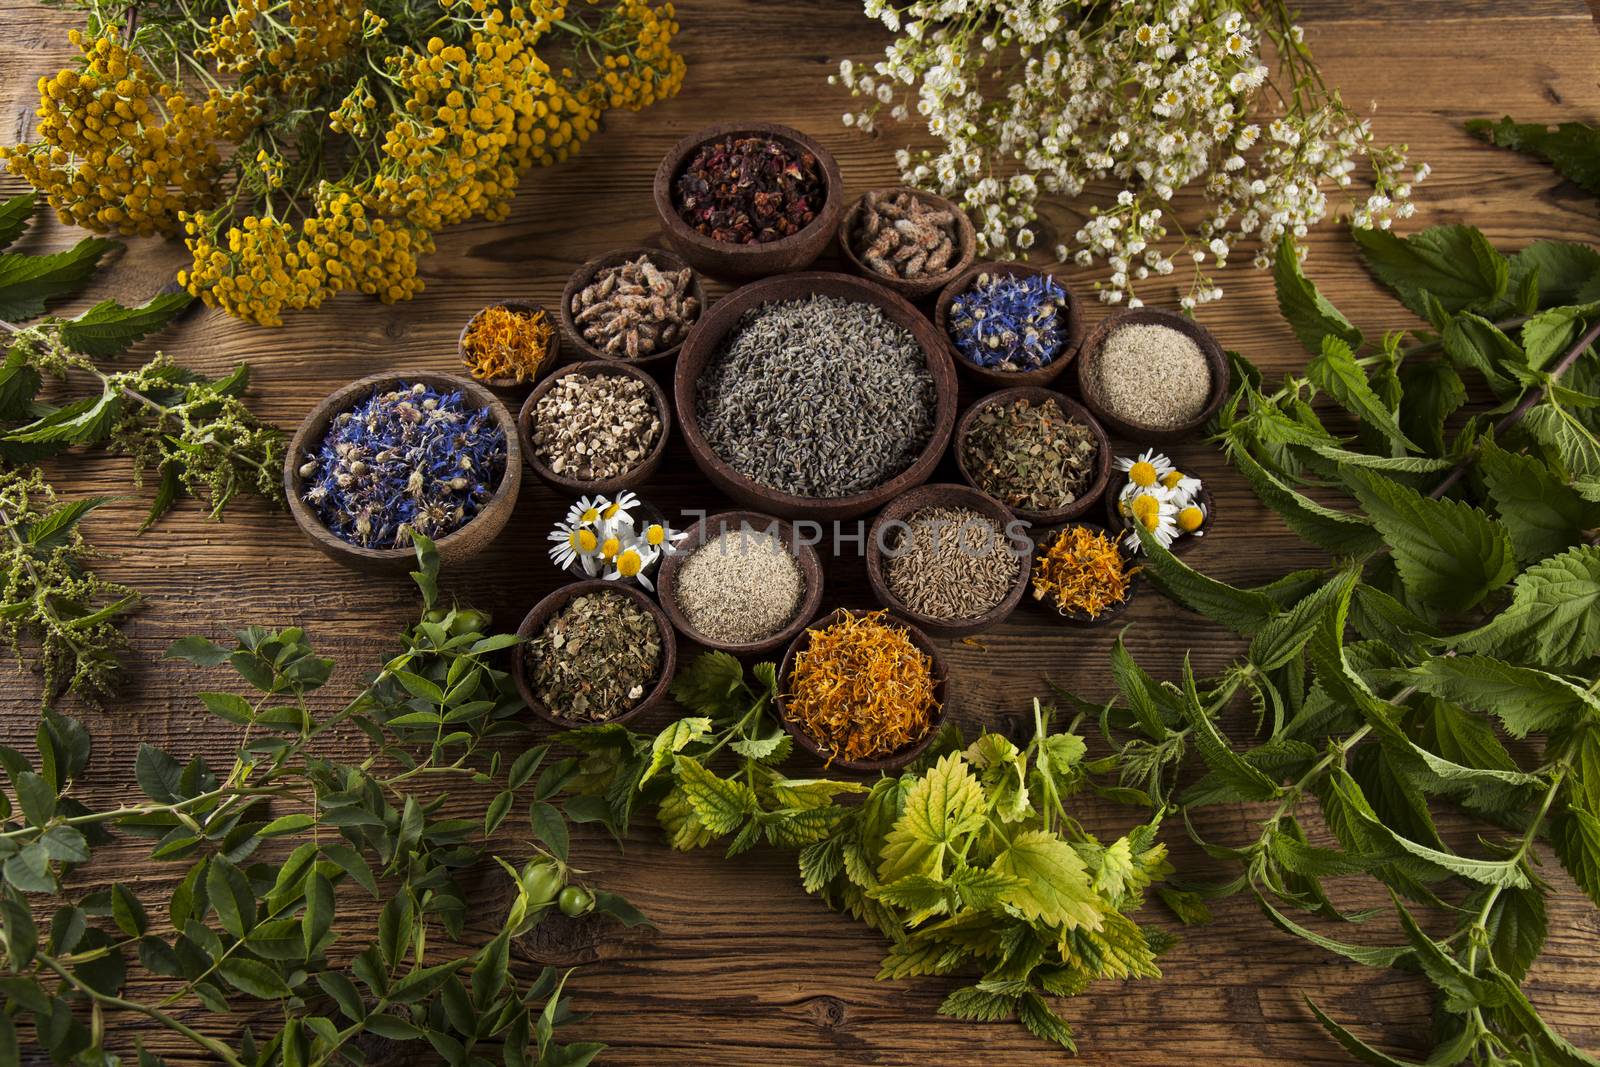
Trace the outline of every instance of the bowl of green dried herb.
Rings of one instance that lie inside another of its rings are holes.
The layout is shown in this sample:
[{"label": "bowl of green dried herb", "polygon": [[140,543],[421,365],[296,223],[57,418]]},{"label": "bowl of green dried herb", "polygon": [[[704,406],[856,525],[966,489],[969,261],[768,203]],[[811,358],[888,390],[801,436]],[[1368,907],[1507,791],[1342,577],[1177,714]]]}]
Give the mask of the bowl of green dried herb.
[{"label": "bowl of green dried herb", "polygon": [[478,554],[503,531],[512,514],[521,485],[522,455],[515,420],[496,396],[482,384],[450,374],[422,371],[405,373],[383,372],[354,381],[330,394],[307,415],[286,449],[283,478],[290,512],[314,546],[353,569],[376,574],[405,574],[415,567],[414,532],[434,539],[442,566],[454,566]]},{"label": "bowl of green dried herb", "polygon": [[1056,379],[1078,355],[1088,329],[1082,303],[1074,291],[1050,271],[1022,263],[990,261],[971,265],[944,286],[935,305],[935,326],[954,351],[956,367],[984,385],[1002,387],[1045,386]]},{"label": "bowl of green dried herb", "polygon": [[1103,494],[1111,477],[1112,452],[1109,437],[1094,416],[1084,407],[1061,393],[1038,387],[1018,387],[989,394],[972,405],[962,417],[955,430],[955,458],[964,482],[1002,502],[1018,517],[1041,526],[1064,522],[1085,514]]},{"label": "bowl of green dried herb", "polygon": [[713,125],[684,137],[665,154],[654,177],[653,196],[667,242],[696,270],[718,278],[750,279],[809,267],[833,238],[843,212],[843,182],[836,161],[817,141],[797,129],[769,123],[745,122]]},{"label": "bowl of green dried herb", "polygon": [[519,693],[534,715],[561,728],[631,720],[665,698],[676,667],[676,641],[671,624],[656,602],[638,588],[602,579],[573,582],[547,595],[531,609],[518,628],[512,675]]}]

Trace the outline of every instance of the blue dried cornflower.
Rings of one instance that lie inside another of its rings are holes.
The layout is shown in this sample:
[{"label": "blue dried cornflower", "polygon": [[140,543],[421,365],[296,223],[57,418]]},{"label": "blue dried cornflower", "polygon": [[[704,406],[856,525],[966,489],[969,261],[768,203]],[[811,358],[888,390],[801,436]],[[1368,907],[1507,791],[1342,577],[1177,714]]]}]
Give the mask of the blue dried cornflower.
[{"label": "blue dried cornflower", "polygon": [[959,352],[977,366],[1010,371],[1031,370],[1047,365],[1061,354],[1066,338],[1067,297],[1065,292],[1050,274],[1021,277],[980,273],[972,289],[956,297],[950,306],[948,328]]},{"label": "blue dried cornflower", "polygon": [[307,485],[303,497],[333,534],[347,542],[364,548],[385,549],[408,547],[414,532],[438,539],[466,525],[492,497],[506,470],[507,440],[491,409],[470,408],[460,391],[440,392],[421,384],[399,383],[389,390],[376,389],[368,399],[334,418],[316,451],[299,470]]}]

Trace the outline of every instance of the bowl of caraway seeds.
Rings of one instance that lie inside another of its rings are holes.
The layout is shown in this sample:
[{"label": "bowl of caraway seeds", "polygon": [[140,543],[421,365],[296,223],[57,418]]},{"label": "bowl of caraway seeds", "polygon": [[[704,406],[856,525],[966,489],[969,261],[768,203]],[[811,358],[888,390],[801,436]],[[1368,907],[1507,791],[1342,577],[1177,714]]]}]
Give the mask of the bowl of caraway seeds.
[{"label": "bowl of caraway seeds", "polygon": [[866,192],[854,201],[840,223],[839,242],[843,255],[855,271],[913,301],[935,292],[966,269],[976,253],[976,233],[964,211],[950,200],[922,190],[903,186]]},{"label": "bowl of caraway seeds", "polygon": [[1082,304],[1075,292],[1058,277],[1041,268],[1013,262],[986,262],[973,264],[943,287],[935,308],[935,326],[954,351],[956,367],[981,383],[1006,387],[1047,385],[1061,374],[1078,354],[1087,330]]},{"label": "bowl of caraway seeds", "polygon": [[1085,403],[1115,434],[1133,441],[1168,442],[1190,435],[1216,413],[1227,395],[1230,375],[1227,357],[1211,332],[1184,315],[1152,308],[1127,309],[1102,321],[1084,341],[1078,364],[1079,393]]},{"label": "bowl of caraway seeds", "polygon": [[1021,387],[995,392],[979,400],[965,412],[954,434],[957,466],[966,483],[1006,505],[1018,518],[1044,525],[1072,520],[1087,512],[1104,492],[1110,479],[1112,452],[1108,435],[1086,408],[1060,393],[1037,387]]},{"label": "bowl of caraway seeds", "polygon": [[836,273],[804,272],[756,281],[720,300],[696,325],[677,360],[674,385],[678,416],[692,457],[713,485],[749,508],[785,517],[827,521],[863,515],[929,477],[950,437],[956,414],[956,379],[950,356],[928,320],[902,298],[862,278]]},{"label": "bowl of caraway seeds", "polygon": [[513,679],[518,691],[535,715],[557,726],[567,728],[598,723],[628,721],[664,699],[676,668],[676,639],[669,621],[652,599],[637,588],[603,580],[587,580],[563,586],[539,601],[524,619],[516,634],[522,641],[514,650]]},{"label": "bowl of caraway seeds", "polygon": [[1001,623],[1016,609],[1026,591],[1031,544],[1011,511],[992,498],[964,485],[938,484],[916,487],[887,504],[869,530],[867,549],[868,580],[880,603],[936,637],[966,637]]},{"label": "bowl of caraway seeds", "polygon": [[463,365],[474,379],[499,390],[512,390],[532,382],[559,362],[561,333],[556,319],[538,304],[517,300],[505,300],[482,309],[467,322],[458,339],[458,352]]},{"label": "bowl of caraway seeds", "polygon": [[420,371],[411,373],[383,372],[354,381],[330,394],[309,413],[291,439],[285,455],[284,484],[290,511],[297,524],[316,547],[344,565],[373,574],[405,574],[415,567],[414,532],[434,540],[442,566],[454,566],[479,553],[501,533],[510,518],[521,486],[522,454],[516,424],[509,411],[485,386],[454,375]]},{"label": "bowl of caraway seeds", "polygon": [[1113,621],[1128,609],[1140,585],[1141,568],[1116,532],[1092,523],[1068,523],[1034,531],[1029,591],[1032,600],[1066,625],[1081,627],[1100,627]]},{"label": "bowl of caraway seeds", "polygon": [[749,279],[807,268],[834,238],[843,210],[843,182],[836,161],[819,143],[801,131],[777,124],[746,122],[709,126],[682,139],[665,154],[654,177],[653,196],[667,242],[696,270],[714,277]]},{"label": "bowl of caraway seeds", "polygon": [[562,367],[539,384],[521,407],[516,424],[528,464],[545,483],[574,495],[609,494],[643,483],[661,466],[671,428],[670,408],[665,392],[648,373],[629,364],[612,360],[595,360]]},{"label": "bowl of caraway seeds", "polygon": [[571,275],[561,299],[561,324],[586,359],[622,360],[634,365],[665,363],[676,356],[684,339],[706,305],[702,283],[697,273],[678,255],[659,248],[631,247],[608,252],[587,261]]},{"label": "bowl of caraway seeds", "polygon": [[791,642],[780,667],[776,706],[780,722],[799,746],[827,763],[827,768],[867,774],[895,770],[913,761],[929,746],[949,711],[946,666],[935,645],[919,628],[884,611],[864,612],[841,608],[814,623]]},{"label": "bowl of caraway seeds", "polygon": [[770,653],[786,644],[816,615],[822,598],[823,573],[815,547],[798,539],[791,523],[758,512],[736,511],[708,516],[689,528],[677,551],[663,559],[658,580],[659,604],[680,633],[707,648],[745,657]]}]

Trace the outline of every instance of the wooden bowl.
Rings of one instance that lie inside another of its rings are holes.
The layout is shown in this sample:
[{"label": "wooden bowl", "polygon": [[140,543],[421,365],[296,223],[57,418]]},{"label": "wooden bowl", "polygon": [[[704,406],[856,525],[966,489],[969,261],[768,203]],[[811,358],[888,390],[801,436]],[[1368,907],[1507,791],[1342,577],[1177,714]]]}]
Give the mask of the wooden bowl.
[{"label": "wooden bowl", "polygon": [[[547,376],[532,392],[522,406],[515,423],[523,454],[529,467],[545,483],[572,496],[597,494],[612,495],[624,488],[634,487],[648,480],[661,467],[672,428],[671,406],[663,389],[647,372],[629,362],[613,360],[595,360],[568,365]],[[661,421],[661,433],[649,454],[631,470],[612,478],[588,481],[556,473],[537,454],[533,442],[534,420],[538,404],[552,389],[558,381],[571,375],[629,377],[644,383]]]},{"label": "wooden bowl", "polygon": [[883,196],[891,196],[905,191],[925,202],[951,211],[955,217],[957,256],[945,271],[922,278],[908,279],[882,274],[866,264],[858,255],[850,239],[865,208],[868,193],[864,193],[854,201],[841,220],[838,231],[838,243],[844,257],[854,271],[909,300],[919,299],[937,291],[959,275],[972,263],[976,253],[976,233],[969,218],[961,207],[945,198],[907,185],[871,191]]},{"label": "wooden bowl", "polygon": [[[683,138],[666,153],[656,171],[653,187],[654,200],[667,242],[697,271],[715,277],[745,280],[806,268],[820,255],[834,236],[843,212],[843,182],[835,158],[807,134],[787,126],[757,122],[737,122],[712,125]],[[673,184],[693,154],[701,145],[730,135],[760,137],[783,143],[792,149],[809,153],[816,159],[825,187],[824,201],[812,221],[794,235],[766,243],[738,244],[713,240],[690,227],[679,215]]]},{"label": "wooden bowl", "polygon": [[502,300],[486,306],[469,319],[458,337],[458,355],[465,370],[467,363],[465,339],[472,326],[484,312],[493,307],[500,307],[530,315],[543,310],[552,329],[548,349],[533,377],[521,382],[513,376],[490,379],[473,379],[493,389],[504,391],[511,391],[528,386],[557,365],[560,359],[561,330],[556,317],[551,316],[549,311],[536,303],[519,300]]},{"label": "wooden bowl", "polygon": [[[676,364],[674,390],[682,432],[693,459],[715,487],[751,509],[784,517],[828,521],[855,517],[870,511],[930,477],[951,436],[957,405],[957,382],[949,354],[928,320],[902,298],[864,279],[838,273],[800,272],[753,282],[724,297],[696,323]],[[697,382],[744,311],[767,302],[800,298],[821,294],[870,303],[880,308],[889,320],[910,330],[921,348],[936,387],[937,401],[933,432],[920,454],[907,469],[870,490],[838,498],[810,498],[770,489],[737,471],[713,451],[699,429],[697,410]]]},{"label": "wooden bowl", "polygon": [[[1203,426],[1218,410],[1228,394],[1230,382],[1230,367],[1224,352],[1212,333],[1185,315],[1154,308],[1124,309],[1102,321],[1083,341],[1077,371],[1079,393],[1085,403],[1105,425],[1121,437],[1136,442],[1164,443],[1184,438]],[[1196,341],[1211,370],[1211,387],[1207,404],[1194,419],[1176,428],[1160,429],[1141,425],[1119,417],[1106,410],[1094,387],[1093,372],[1103,345],[1116,328],[1128,325],[1161,325],[1177,330]]]},{"label": "wooden bowl", "polygon": [[964,481],[980,492],[984,492],[967,465],[964,449],[965,438],[975,425],[978,414],[987,406],[1010,404],[1023,399],[1033,403],[1054,402],[1064,415],[1087,426],[1097,442],[1095,474],[1085,491],[1064,507],[1043,511],[1007,506],[1012,514],[1031,523],[1045,525],[1067,522],[1089,511],[1105,490],[1110,478],[1112,462],[1112,447],[1106,431],[1086,408],[1060,393],[1039,387],[1016,387],[989,394],[972,405],[963,415],[956,428],[954,449],[957,466]]},{"label": "wooden bowl", "polygon": [[832,759],[829,763],[829,756],[805,730],[789,718],[787,688],[797,654],[808,646],[812,630],[824,627],[849,615],[860,616],[868,613],[840,608],[814,622],[790,642],[780,666],[776,709],[779,722],[801,748],[827,763],[829,768],[858,773],[873,773],[896,770],[910,763],[929,747],[949,714],[948,673],[944,659],[927,634],[904,620],[891,615],[887,621],[904,629],[917,647],[930,657],[934,682],[934,690],[939,706],[923,738],[887,756],[861,760]]},{"label": "wooden bowl", "polygon": [[[738,656],[756,656],[769,653],[787,644],[816,616],[823,594],[823,572],[818,554],[811,544],[797,541],[795,528],[789,522],[755,511],[731,511],[708,516],[691,526],[676,552],[663,558],[657,583],[660,606],[677,630],[690,640],[712,650],[723,651]],[[677,602],[675,588],[679,572],[689,557],[704,544],[730,529],[737,530],[746,524],[755,530],[770,530],[793,554],[802,573],[806,587],[794,619],[782,629],[768,637],[754,642],[736,643],[713,640],[695,628]]]},{"label": "wooden bowl", "polygon": [[[942,288],[935,309],[935,325],[952,352],[956,366],[978,382],[992,387],[1045,386],[1055,380],[1078,355],[1087,331],[1083,303],[1071,287],[1052,271],[1018,262],[987,261],[971,265]],[[978,366],[959,351],[949,329],[949,312],[954,299],[972,289],[979,274],[1000,274],[1020,278],[1044,275],[1053,277],[1066,294],[1068,323],[1062,350],[1048,365],[1033,369],[1010,371]]]},{"label": "wooden bowl", "polygon": [[353,381],[330,394],[309,413],[291,438],[284,459],[284,487],[291,515],[313,545],[338,562],[361,572],[380,575],[404,575],[416,567],[414,548],[372,549],[351,544],[335,536],[302,498],[303,479],[298,472],[307,455],[320,444],[332,420],[369,396],[375,388],[400,382],[422,383],[436,390],[460,391],[471,405],[490,410],[506,437],[506,467],[494,494],[477,515],[460,528],[436,541],[441,568],[458,565],[478,554],[500,534],[511,517],[521,485],[523,456],[515,421],[500,400],[482,384],[455,375],[429,371],[403,372],[386,371]]},{"label": "wooden bowl", "polygon": [[[1203,483],[1198,498],[1205,510],[1206,518],[1202,536],[1185,535],[1175,539],[1169,550],[1175,555],[1184,555],[1208,540],[1215,525],[1216,511],[1211,491]],[[1108,487],[1105,497],[1105,508],[1109,529],[1123,533],[1131,531],[1132,527],[1127,518],[1120,513],[1117,506],[1121,491],[1128,483],[1124,477],[1116,486],[1114,491]]]},{"label": "wooden bowl", "polygon": [[[931,635],[946,638],[963,637],[989,629],[1009,618],[1027,592],[1032,544],[1014,525],[1018,525],[1010,510],[997,500],[968,486],[952,484],[930,484],[914,488],[889,503],[874,521],[869,534],[866,557],[869,583],[878,601],[896,615],[907,619]],[[890,591],[885,571],[887,542],[892,524],[904,524],[909,516],[926,507],[966,508],[979,513],[993,521],[1007,538],[1022,563],[1018,570],[1018,577],[999,604],[979,616],[960,619],[944,619],[916,612]]]},{"label": "wooden bowl", "polygon": [[[637,259],[641,255],[646,255],[657,268],[674,271],[687,268],[688,264],[681,257],[666,249],[639,246],[614,250],[588,260],[571,275],[562,294],[560,308],[560,323],[584,359],[617,361],[636,366],[666,363],[677,357],[683,342],[637,359],[632,359],[607,353],[586,340],[572,313],[573,302],[576,296],[591,283],[600,270]],[[707,303],[700,275],[691,268],[690,291],[699,304],[699,315],[705,315]]]},{"label": "wooden bowl", "polygon": [[[596,579],[575,582],[559,588],[542,599],[527,613],[516,633],[524,643],[540,632],[548,620],[578,596],[603,591],[611,591],[627,596],[649,613],[657,625],[663,646],[660,670],[655,685],[635,706],[601,723],[622,723],[634,718],[664,700],[675,673],[677,660],[676,639],[671,624],[655,602],[638,588],[612,581]],[[527,675],[525,648],[520,644],[513,649],[513,680],[521,697],[535,715],[549,723],[565,729],[586,725],[586,720],[567,719],[557,715],[534,696]]]},{"label": "wooden bowl", "polygon": [[1093,522],[1059,524],[1036,530],[1033,536],[1034,551],[1028,569],[1028,599],[1049,616],[1065,625],[1080,628],[1095,628],[1107,625],[1125,613],[1142,586],[1142,570],[1137,557],[1132,556],[1118,540],[1118,550],[1123,559],[1136,568],[1130,576],[1127,594],[1122,601],[1093,617],[1082,611],[1062,612],[1051,603],[1033,596],[1031,584],[1033,572],[1044,546],[1052,542],[1062,532],[1077,527],[1117,536],[1114,531]]}]

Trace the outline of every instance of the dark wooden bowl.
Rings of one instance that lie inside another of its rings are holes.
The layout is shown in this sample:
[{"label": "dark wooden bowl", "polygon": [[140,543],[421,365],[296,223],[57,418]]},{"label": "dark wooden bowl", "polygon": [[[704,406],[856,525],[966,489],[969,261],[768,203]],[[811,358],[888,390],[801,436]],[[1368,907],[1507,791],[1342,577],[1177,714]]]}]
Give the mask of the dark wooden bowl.
[{"label": "dark wooden bowl", "polygon": [[[787,126],[757,122],[734,122],[710,126],[684,137],[666,153],[656,171],[653,187],[654,200],[667,242],[697,271],[714,277],[744,280],[806,268],[820,255],[834,236],[844,209],[843,182],[835,157],[807,134]],[[730,135],[760,137],[781,142],[793,149],[810,153],[818,162],[825,188],[824,201],[813,220],[797,233],[775,241],[758,244],[739,244],[717,241],[698,233],[680,218],[673,185],[690,158],[702,144]]]},{"label": "dark wooden bowl", "polygon": [[[568,365],[547,376],[532,392],[522,406],[515,423],[517,433],[521,441],[521,451],[528,465],[540,479],[552,487],[574,496],[597,494],[610,495],[646,482],[659,468],[665,455],[672,427],[671,407],[663,389],[646,371],[627,361],[595,360]],[[644,383],[661,420],[661,433],[651,452],[635,467],[621,475],[608,479],[587,481],[558,474],[536,455],[532,439],[537,405],[559,380],[570,375],[629,377]]]},{"label": "dark wooden bowl", "polygon": [[1035,531],[1033,537],[1034,550],[1028,569],[1029,590],[1028,597],[1039,609],[1065,625],[1080,628],[1097,628],[1110,624],[1126,612],[1142,586],[1142,572],[1138,558],[1129,553],[1118,540],[1117,546],[1122,558],[1135,568],[1129,579],[1128,592],[1123,600],[1094,618],[1082,611],[1062,612],[1050,602],[1034,597],[1031,584],[1034,569],[1045,545],[1051,543],[1063,531],[1076,527],[1118,536],[1113,530],[1092,522],[1080,522],[1053,525]]},{"label": "dark wooden bowl", "polygon": [[469,319],[458,337],[458,355],[464,369],[467,365],[465,341],[468,332],[480,316],[491,307],[502,307],[527,314],[543,310],[552,329],[548,350],[532,378],[519,382],[514,376],[490,379],[473,379],[491,388],[502,391],[514,391],[531,385],[557,365],[560,359],[561,330],[558,319],[550,315],[549,310],[536,303],[525,301],[507,299],[488,305]]},{"label": "dark wooden bowl", "polygon": [[[677,657],[676,640],[671,624],[655,602],[638,588],[616,582],[596,579],[575,582],[559,588],[542,599],[527,613],[516,634],[524,643],[541,631],[547,621],[577,596],[604,591],[613,591],[631,598],[651,615],[657,625],[663,645],[660,673],[656,684],[635,707],[602,722],[622,723],[635,718],[664,699],[675,673]],[[564,729],[585,725],[587,721],[568,719],[558,716],[534,696],[528,682],[524,647],[520,644],[513,649],[513,679],[519,694],[534,714],[545,721]]]},{"label": "dark wooden bowl", "polygon": [[957,256],[948,268],[938,274],[916,279],[906,279],[880,273],[869,266],[858,256],[851,239],[869,194],[865,192],[853,202],[842,218],[838,231],[838,243],[844,257],[854,271],[910,300],[919,299],[937,291],[959,275],[972,263],[976,253],[976,233],[969,218],[961,207],[946,198],[908,186],[898,186],[874,191],[883,196],[890,196],[903,192],[911,193],[923,201],[951,211],[955,217]]},{"label": "dark wooden bowl", "polygon": [[[819,557],[812,544],[797,542],[795,529],[791,524],[775,517],[754,511],[731,511],[708,516],[691,526],[676,552],[663,558],[657,583],[661,608],[677,630],[690,640],[712,650],[723,651],[738,656],[755,656],[767,654],[787,644],[816,616],[823,594],[823,573]],[[771,636],[755,642],[735,643],[712,640],[695,628],[677,602],[675,589],[678,573],[685,562],[702,545],[729,529],[738,530],[744,523],[757,530],[769,529],[794,555],[807,585],[794,620]]]},{"label": "dark wooden bowl", "polygon": [[284,488],[292,517],[314,546],[338,562],[361,572],[380,575],[405,575],[415,568],[416,556],[413,548],[371,549],[351,544],[335,536],[302,498],[300,468],[306,457],[321,441],[333,419],[365,398],[377,387],[399,382],[422,383],[437,390],[460,391],[472,405],[490,410],[506,436],[506,467],[495,493],[478,514],[459,529],[435,541],[441,567],[456,566],[478,554],[501,533],[512,515],[521,485],[523,457],[515,419],[495,395],[483,385],[461,376],[430,371],[401,372],[387,371],[360,378],[331,393],[308,414],[290,440],[284,459]]},{"label": "dark wooden bowl", "polygon": [[[1201,427],[1217,412],[1228,394],[1230,379],[1229,363],[1221,347],[1211,332],[1188,317],[1174,312],[1149,307],[1123,310],[1104,319],[1082,342],[1077,372],[1079,392],[1085,403],[1103,423],[1119,436],[1137,443],[1161,443],[1182,439]],[[1183,333],[1195,341],[1204,355],[1211,371],[1211,388],[1208,401],[1199,415],[1182,426],[1168,429],[1156,429],[1122,419],[1106,410],[1094,387],[1092,373],[1104,342],[1119,326],[1140,324],[1167,326]]]},{"label": "dark wooden bowl", "polygon": [[[989,629],[1009,618],[1027,592],[1032,545],[1028,538],[1012,527],[1016,520],[1011,511],[997,500],[969,486],[953,484],[930,484],[914,488],[889,503],[874,521],[869,534],[866,559],[869,583],[878,601],[896,615],[907,619],[933,636],[945,638],[963,637]],[[1018,578],[999,604],[979,616],[965,619],[942,619],[914,611],[890,591],[885,573],[886,557],[885,549],[891,523],[904,523],[908,517],[924,507],[969,508],[994,521],[1011,543],[1022,564],[1018,569]]]},{"label": "dark wooden bowl", "polygon": [[[978,382],[992,387],[1045,386],[1054,381],[1078,355],[1087,331],[1083,302],[1063,278],[1046,269],[1016,262],[989,261],[971,265],[942,288],[935,309],[935,326],[950,348],[957,367]],[[1066,294],[1068,324],[1062,351],[1048,365],[1030,370],[1008,371],[979,366],[959,351],[949,328],[949,312],[954,299],[970,290],[979,275],[986,273],[1022,277],[1048,275],[1054,278]]]},{"label": "dark wooden bowl", "polygon": [[[1215,525],[1216,511],[1211,491],[1203,483],[1198,498],[1206,511],[1206,520],[1201,529],[1205,532],[1200,536],[1185,535],[1176,539],[1169,549],[1175,555],[1186,554],[1209,539]],[[1105,511],[1110,529],[1123,533],[1131,531],[1133,525],[1117,510],[1118,498],[1128,479],[1122,478],[1113,489],[1108,487],[1105,497]]]},{"label": "dark wooden bowl", "polygon": [[[939,705],[927,732],[922,739],[887,756],[863,760],[832,759],[828,768],[858,773],[875,773],[896,770],[910,763],[929,747],[950,712],[947,669],[944,659],[927,634],[904,620],[891,615],[887,621],[904,629],[917,647],[930,657],[934,682],[934,692]],[[848,615],[860,616],[868,613],[840,608],[814,622],[790,642],[780,666],[776,710],[780,723],[802,749],[825,762],[829,762],[829,754],[787,714],[788,703],[787,690],[796,655],[809,644],[812,630],[824,627]]]},{"label": "dark wooden bowl", "polygon": [[1024,399],[1033,403],[1054,402],[1064,415],[1087,426],[1097,442],[1096,472],[1088,487],[1078,498],[1062,508],[1043,511],[1008,506],[1012,514],[1031,523],[1045,525],[1066,522],[1079,517],[1088,511],[1105,491],[1110,478],[1113,457],[1109,436],[1093,415],[1083,406],[1060,393],[1039,387],[1016,387],[992,393],[976,402],[964,413],[956,428],[954,449],[957,466],[964,481],[980,492],[984,491],[977,483],[967,464],[964,452],[964,440],[975,423],[978,414],[985,406],[1008,404]]},{"label": "dark wooden bowl", "polygon": [[[957,408],[957,385],[950,355],[927,319],[902,298],[866,280],[849,275],[823,272],[800,272],[753,282],[724,297],[698,322],[685,343],[676,365],[674,388],[680,425],[692,458],[715,487],[751,509],[784,517],[826,521],[849,518],[869,512],[930,476],[949,441]],[[888,319],[910,330],[922,350],[938,394],[933,432],[923,450],[907,469],[871,490],[834,499],[804,497],[767,488],[735,470],[711,449],[698,427],[696,384],[729,332],[746,310],[767,302],[808,297],[816,293],[870,303],[882,309]]]},{"label": "dark wooden bowl", "polygon": [[[675,271],[690,266],[683,258],[666,249],[639,246],[614,250],[588,260],[571,275],[561,296],[560,323],[583,359],[617,361],[636,366],[667,363],[676,357],[684,342],[634,360],[609,354],[585,340],[572,312],[574,297],[589,285],[600,270],[634,260],[645,254],[657,268]],[[691,268],[690,291],[699,303],[699,315],[705,315],[707,303],[700,275]]]}]

